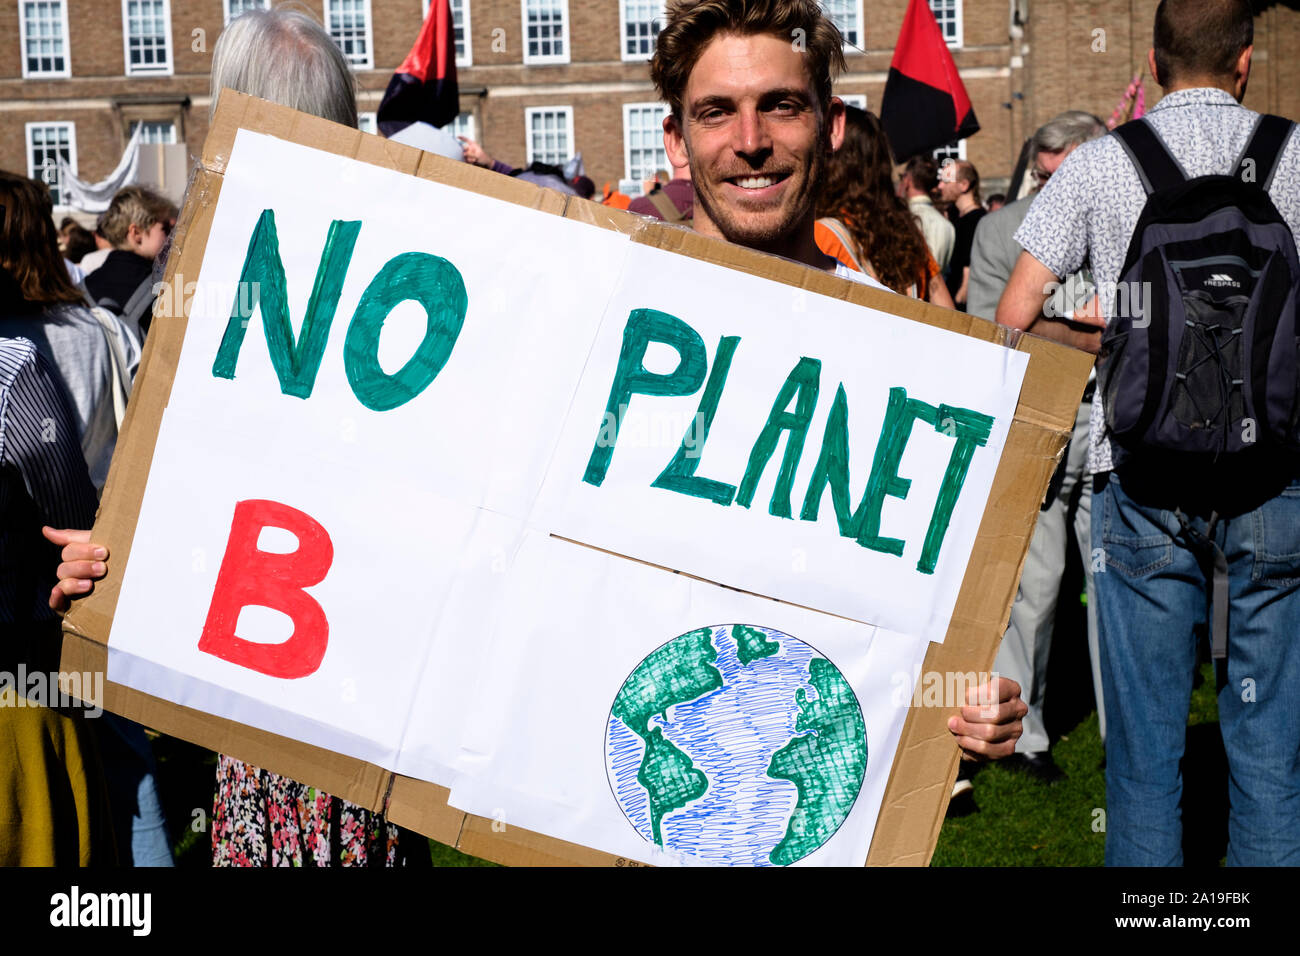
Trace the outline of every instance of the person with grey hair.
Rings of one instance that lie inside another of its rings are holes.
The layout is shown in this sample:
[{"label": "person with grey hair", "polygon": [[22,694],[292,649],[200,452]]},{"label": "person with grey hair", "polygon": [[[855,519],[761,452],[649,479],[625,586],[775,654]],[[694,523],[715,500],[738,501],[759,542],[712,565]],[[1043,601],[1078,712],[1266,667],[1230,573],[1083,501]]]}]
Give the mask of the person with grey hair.
[{"label": "person with grey hair", "polygon": [[[308,786],[221,754],[218,759],[212,835],[213,865],[389,865],[428,862],[427,848],[422,859],[418,855],[425,841],[394,826],[385,817]],[[281,8],[249,11],[230,21],[214,48],[211,83],[213,112],[222,88],[229,88],[356,128],[357,120],[355,79],[348,63],[321,25],[305,12]]]},{"label": "person with grey hair", "polygon": [[[1032,193],[991,214],[979,223],[972,248],[968,289],[968,312],[990,319],[994,318],[998,302],[1022,249],[1012,237],[1027,213],[1034,197]],[[1094,114],[1070,109],[1058,115],[1036,130],[1030,142],[1030,167],[1038,189],[1045,183],[1074,148],[1107,132],[1105,125]]]},{"label": "person with grey hair", "polygon": [[[1090,538],[1090,502],[1084,472],[1089,441],[1089,419],[1093,384],[1091,380],[1078,411],[1070,444],[1041,509],[1006,632],[995,663],[995,671],[1018,681],[1029,709],[1015,755],[1006,765],[1019,766],[1048,783],[1062,775],[1050,756],[1048,734],[1043,720],[1047,673],[1058,598],[1069,542],[1068,530],[1072,522],[1085,573],[1088,640],[1101,734],[1105,735]],[[991,320],[1022,249],[1013,237],[1032,205],[1034,193],[985,216],[977,226],[971,252],[968,288],[968,312]],[[1103,122],[1089,112],[1065,111],[1038,129],[1031,139],[1031,169],[1040,189],[1074,148],[1107,132]],[[1084,277],[1077,273],[1063,283],[1064,308],[1072,312],[1086,298]]]},{"label": "person with grey hair", "polygon": [[322,26],[308,12],[283,8],[247,11],[233,19],[220,34],[212,55],[210,116],[215,114],[220,91],[226,87],[354,128],[358,127],[355,77],[346,59]]}]

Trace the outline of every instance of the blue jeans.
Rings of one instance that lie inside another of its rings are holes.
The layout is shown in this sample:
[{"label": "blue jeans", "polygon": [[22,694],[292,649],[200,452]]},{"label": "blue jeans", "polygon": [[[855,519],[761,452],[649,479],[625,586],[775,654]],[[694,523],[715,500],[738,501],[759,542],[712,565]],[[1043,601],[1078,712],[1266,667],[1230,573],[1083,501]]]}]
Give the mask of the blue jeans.
[{"label": "blue jeans", "polygon": [[[1092,545],[1103,550],[1106,573],[1096,573],[1102,674],[1107,716],[1107,865],[1182,865],[1181,769],[1198,642],[1208,625],[1211,566],[1188,543],[1175,512],[1131,498],[1115,473],[1098,477],[1093,503]],[[1220,665],[1219,720],[1229,767],[1229,865],[1300,865],[1300,483],[1299,479],[1253,509],[1219,522],[1213,537],[1228,559],[1230,606],[1226,674]],[[1190,525],[1203,534],[1209,521],[1188,516]]]},{"label": "blue jeans", "polygon": [[105,731],[100,737],[105,776],[108,784],[113,827],[121,865],[140,867],[174,867],[173,855],[161,804],[156,789],[156,764],[150,742],[140,724],[106,711],[100,720]]}]

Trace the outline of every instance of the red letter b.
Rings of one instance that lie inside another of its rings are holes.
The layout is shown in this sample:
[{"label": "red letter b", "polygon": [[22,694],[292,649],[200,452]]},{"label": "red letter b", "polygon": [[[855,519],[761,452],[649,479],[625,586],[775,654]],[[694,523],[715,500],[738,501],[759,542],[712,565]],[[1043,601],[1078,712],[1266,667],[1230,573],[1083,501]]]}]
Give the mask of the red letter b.
[{"label": "red letter b", "polygon": [[[276,677],[290,679],[308,676],[318,669],[328,643],[328,622],[320,604],[302,589],[322,582],[333,560],[332,542],[324,528],[306,513],[269,499],[237,502],[228,543],[198,648],[227,661]],[[282,643],[269,644],[243,640],[234,634],[241,608],[250,605],[267,607],[287,614],[295,624],[291,637]],[[285,554],[262,551],[256,546],[263,527],[283,528],[298,537],[298,550]]]}]

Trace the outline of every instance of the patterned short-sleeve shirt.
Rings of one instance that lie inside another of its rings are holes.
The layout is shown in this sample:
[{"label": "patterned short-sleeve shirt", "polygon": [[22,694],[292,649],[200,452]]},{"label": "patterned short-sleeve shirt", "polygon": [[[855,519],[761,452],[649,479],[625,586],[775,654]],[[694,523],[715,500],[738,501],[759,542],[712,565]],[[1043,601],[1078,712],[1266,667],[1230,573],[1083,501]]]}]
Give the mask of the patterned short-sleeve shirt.
[{"label": "patterned short-sleeve shirt", "polygon": [[[1017,242],[1057,276],[1066,275],[1090,261],[1104,315],[1114,315],[1117,286],[1132,234],[1147,197],[1131,160],[1116,138],[1108,136],[1080,145],[1066,159],[1040,192],[1015,236]],[[1231,173],[1243,150],[1259,114],[1242,107],[1228,92],[1210,87],[1169,92],[1146,116],[1187,177]],[[1270,197],[1300,243],[1300,136],[1293,134],[1282,153],[1269,190]],[[1093,399],[1088,469],[1090,473],[1109,471],[1113,466],[1112,444],[1106,435],[1100,390]]]}]

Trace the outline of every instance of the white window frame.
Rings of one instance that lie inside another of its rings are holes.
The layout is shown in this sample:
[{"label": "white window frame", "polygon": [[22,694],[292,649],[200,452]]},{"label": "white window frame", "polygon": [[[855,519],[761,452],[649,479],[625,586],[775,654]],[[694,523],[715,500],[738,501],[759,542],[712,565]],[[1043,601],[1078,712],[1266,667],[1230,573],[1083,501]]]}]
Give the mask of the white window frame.
[{"label": "white window frame", "polygon": [[[153,120],[132,120],[130,126],[130,134],[134,134],[135,128],[143,126],[147,124],[156,126],[165,125],[171,127],[171,140],[158,141],[163,144],[170,145],[174,145],[180,142],[178,137],[179,135],[176,121],[171,119],[155,119]],[[141,143],[143,146],[146,142],[142,134]]]},{"label": "white window frame", "polygon": [[[462,31],[464,54],[457,53],[455,57],[455,64],[459,67],[473,66],[471,25],[472,19],[470,7],[471,0],[450,0],[450,4],[453,22],[453,26],[460,25]],[[422,21],[427,18],[431,0],[422,0]],[[461,6],[462,18],[458,23],[456,17],[456,7],[458,2]]]},{"label": "white window frame", "polygon": [[866,111],[868,108],[868,99],[866,94],[858,93],[841,93],[836,95],[848,106],[853,106]]},{"label": "white window frame", "polygon": [[170,0],[162,0],[166,44],[165,49],[166,56],[164,64],[153,67],[142,68],[138,66],[132,67],[131,58],[128,8],[129,0],[121,0],[122,26],[122,35],[124,58],[125,76],[164,76],[173,74],[173,42]]},{"label": "white window frame", "polygon": [[[462,20],[459,24],[462,34],[464,52],[455,57],[456,65],[467,67],[473,64],[472,46],[472,27],[471,0],[460,0]],[[452,9],[453,25],[456,25],[455,0],[452,1]]]},{"label": "white window frame", "polygon": [[[949,47],[958,48],[963,47],[964,34],[963,0],[951,0],[954,8],[955,37],[949,38],[945,36],[945,41]],[[942,34],[943,30],[942,23],[938,23]],[[933,6],[930,10],[933,14]],[[939,21],[936,14],[936,21]],[[932,0],[927,0],[928,4]]]},{"label": "white window frame", "polygon": [[665,117],[669,110],[667,104],[655,101],[646,102],[628,103],[623,104],[623,138],[625,167],[624,172],[624,180],[634,180],[640,183],[651,177],[660,169],[667,170],[671,177],[672,167],[667,157],[662,138],[662,125],[659,129],[659,140],[658,151],[664,153],[664,160],[663,164],[650,171],[650,176],[634,176],[631,157],[633,148],[630,139],[630,115],[633,110],[655,109],[662,110]]},{"label": "white window frame", "polygon": [[569,105],[557,105],[555,106],[529,107],[525,109],[526,165],[531,165],[535,160],[534,146],[532,128],[532,117],[539,113],[562,113],[565,117],[565,125],[569,147],[569,155],[553,165],[561,165],[577,153],[574,129],[574,116],[573,107]]},{"label": "white window frame", "polygon": [[[67,121],[55,121],[51,122],[29,122],[25,124],[25,146],[28,174],[29,178],[42,182],[47,182],[40,176],[39,171],[33,162],[34,150],[33,131],[38,128],[64,128],[68,129],[69,153],[68,166],[75,176],[78,169],[76,139],[76,129],[75,122]],[[56,202],[56,206],[65,205]],[[49,182],[46,186],[53,186]]]},{"label": "white window frame", "polygon": [[[231,7],[231,0],[223,0],[224,23],[229,24],[232,18]],[[270,0],[256,0],[257,8],[265,10],[270,9]],[[241,9],[240,13],[247,12]]]},{"label": "white window frame", "polygon": [[[374,56],[375,34],[371,0],[363,0],[364,30],[366,52],[364,62],[355,62],[348,53],[344,53],[345,58],[354,71],[359,70],[369,70],[374,68]],[[327,34],[338,46],[338,41],[331,31],[331,0],[324,0],[325,28]]]},{"label": "white window frame", "polygon": [[358,129],[363,132],[378,135],[377,116],[377,111],[358,111]]},{"label": "white window frame", "polygon": [[[620,44],[620,55],[623,62],[637,62],[650,60],[653,56],[656,40],[652,37],[649,51],[645,53],[627,53],[628,33],[627,0],[619,0]],[[665,0],[659,0],[657,18],[661,26],[666,22]]]},{"label": "white window frame", "polygon": [[20,27],[20,53],[23,78],[67,78],[71,77],[68,0],[61,0],[62,18],[61,33],[64,66],[62,70],[32,71],[28,69],[27,41],[28,37],[25,4],[24,0],[18,0]]},{"label": "white window frame", "polygon": [[474,112],[461,112],[454,118],[450,131],[457,136],[463,136],[478,143],[476,118]]},{"label": "white window frame", "polygon": [[523,63],[527,65],[568,64],[571,59],[572,42],[570,25],[571,21],[568,0],[559,0],[561,15],[561,26],[563,41],[563,53],[546,55],[530,55],[528,51],[529,46],[528,25],[528,8],[531,0],[522,0],[520,5],[521,13],[521,29],[523,56]]},{"label": "white window frame", "polygon": [[[841,30],[844,35],[844,50],[859,50],[863,49],[865,30],[865,20],[863,0],[851,0],[856,16],[856,28],[857,36],[854,40],[849,39],[847,31]],[[819,4],[830,19],[829,13],[826,9],[824,0],[819,0]],[[841,26],[836,22],[837,27]]]}]

